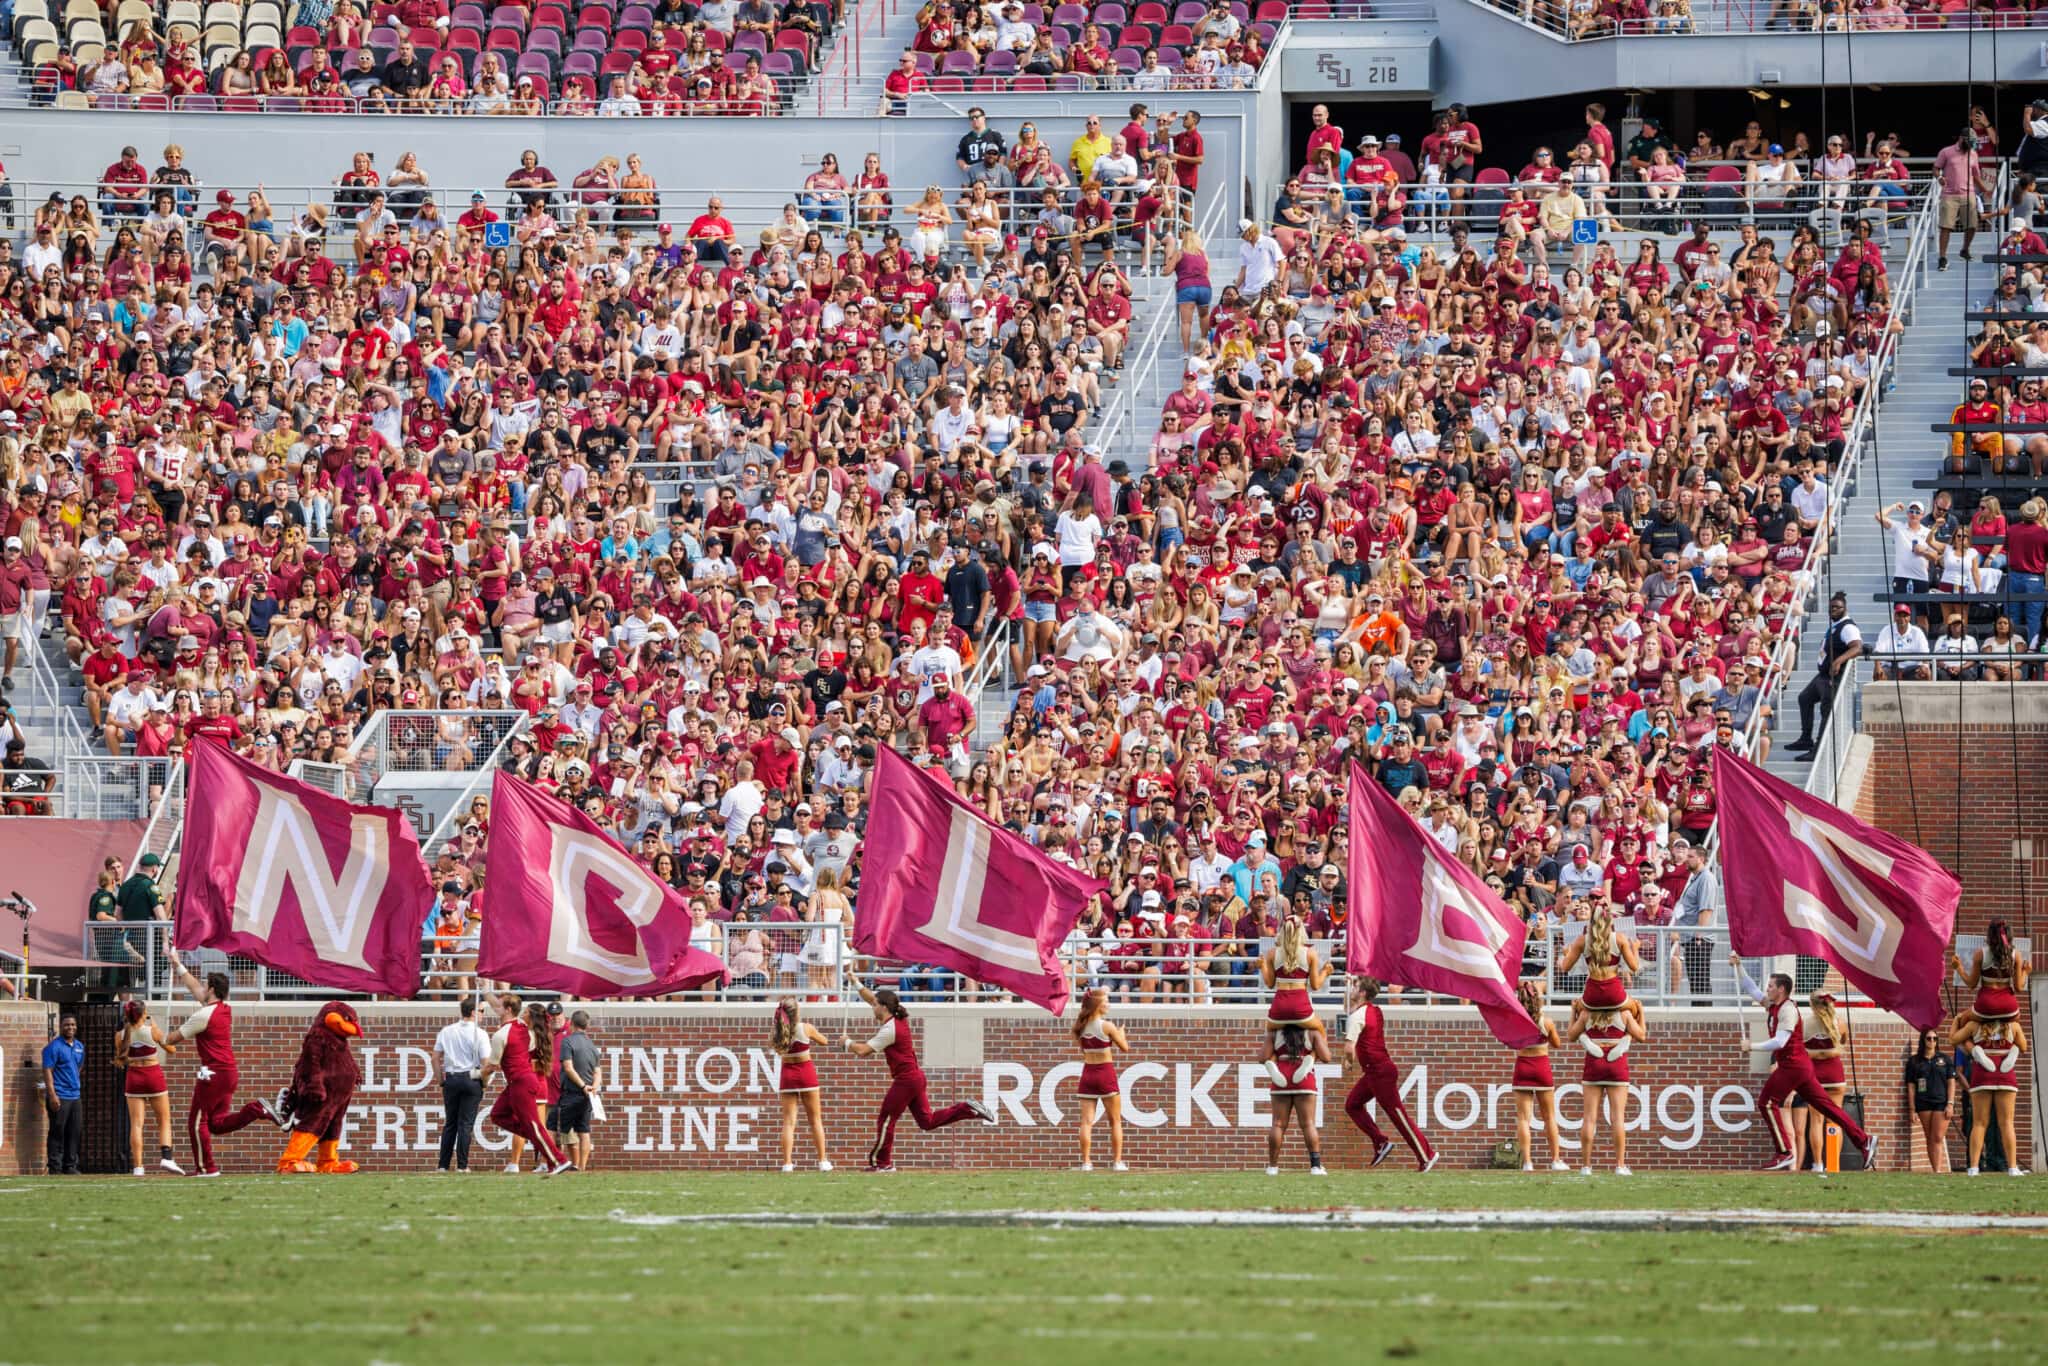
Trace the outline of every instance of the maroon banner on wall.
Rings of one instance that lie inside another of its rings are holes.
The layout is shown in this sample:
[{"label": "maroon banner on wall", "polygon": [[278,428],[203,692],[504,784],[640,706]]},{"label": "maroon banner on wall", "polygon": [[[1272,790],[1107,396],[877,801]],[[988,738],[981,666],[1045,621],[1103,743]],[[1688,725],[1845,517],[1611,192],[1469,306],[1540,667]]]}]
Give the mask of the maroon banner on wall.
[{"label": "maroon banner on wall", "polygon": [[[775,1168],[780,1120],[767,1010],[593,1004],[591,1033],[601,1049],[606,1120],[595,1129],[598,1168],[641,1171]],[[1006,1010],[936,1009],[915,1019],[934,1104],[980,1098],[997,1110],[1001,1123],[901,1136],[896,1161],[905,1168],[1066,1168],[1077,1160],[1077,1055],[1065,1022],[1024,1006]],[[1116,1013],[1134,1051],[1121,1061],[1129,1159],[1139,1169],[1262,1167],[1269,1112],[1259,1012],[1246,1009],[1194,1019],[1128,1007]],[[1770,1147],[1753,1102],[1758,1085],[1734,1011],[1651,1011],[1648,1040],[1632,1050],[1629,1162],[1634,1169],[1743,1169],[1758,1165]],[[1389,1008],[1389,1045],[1402,1067],[1405,1103],[1454,1169],[1488,1166],[1496,1144],[1513,1141],[1512,1055],[1493,1040],[1475,1012]],[[442,1115],[431,1041],[453,1010],[418,1004],[361,1006],[369,1042],[356,1046],[365,1073],[342,1146],[369,1171],[422,1171],[434,1166]],[[819,1064],[832,1160],[857,1166],[866,1149],[887,1079],[881,1062],[820,1049]],[[1899,1155],[1910,1150],[1898,1070],[1913,1036],[1903,1021],[1859,1019],[1851,1045],[1870,1127]],[[11,1064],[45,1039],[42,1008],[0,1006],[0,1047],[7,1059],[7,1130],[0,1173],[39,1171],[43,1137],[28,1070]],[[287,1077],[311,1008],[236,1003],[236,1035],[244,1091],[260,1095]],[[1366,1147],[1340,1108],[1353,1074],[1334,1063],[1324,1070],[1323,1153],[1338,1169],[1364,1166]],[[253,1127],[215,1145],[226,1171],[269,1171],[283,1142],[273,1130]],[[1568,1159],[1574,1157],[1581,1103],[1576,1052],[1556,1058]],[[810,1006],[806,1017],[835,1041],[848,1025],[863,1034],[870,1018],[859,1007]],[[180,1052],[169,1067],[175,1104],[189,1094],[193,1059]],[[475,1164],[490,1167],[506,1139],[481,1121]],[[1287,1164],[1302,1165],[1299,1140],[1290,1136]],[[2031,1097],[2021,1097],[2021,1125],[2031,1125]],[[800,1136],[797,1162],[815,1160]]]}]

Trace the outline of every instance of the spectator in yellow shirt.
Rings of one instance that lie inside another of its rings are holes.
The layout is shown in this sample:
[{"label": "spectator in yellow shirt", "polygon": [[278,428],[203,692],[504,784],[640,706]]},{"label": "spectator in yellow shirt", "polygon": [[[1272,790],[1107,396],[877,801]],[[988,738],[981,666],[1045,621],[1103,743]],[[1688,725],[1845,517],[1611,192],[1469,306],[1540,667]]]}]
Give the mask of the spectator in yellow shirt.
[{"label": "spectator in yellow shirt", "polygon": [[1095,161],[1111,152],[1111,138],[1105,134],[1099,116],[1088,116],[1084,134],[1075,140],[1069,154],[1069,164],[1077,184],[1090,180]]}]

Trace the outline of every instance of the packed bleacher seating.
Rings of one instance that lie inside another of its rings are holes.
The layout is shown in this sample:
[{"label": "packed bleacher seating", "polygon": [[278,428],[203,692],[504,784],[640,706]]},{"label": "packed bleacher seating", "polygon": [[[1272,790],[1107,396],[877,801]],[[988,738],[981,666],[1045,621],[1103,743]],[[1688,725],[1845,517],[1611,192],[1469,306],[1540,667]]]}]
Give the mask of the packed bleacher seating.
[{"label": "packed bleacher seating", "polygon": [[405,0],[360,8],[351,0],[206,0],[123,0],[106,11],[93,0],[14,0],[11,38],[30,71],[36,99],[61,106],[278,113],[586,114],[616,116],[683,114],[764,115],[782,111],[823,55],[841,13],[829,0],[713,0],[701,7],[683,0],[647,3],[613,0],[487,6],[443,0]]},{"label": "packed bleacher seating", "polygon": [[[1613,184],[1660,148],[1615,142],[1589,110],[1590,169],[1525,168],[1508,197],[1486,200],[1484,137],[1459,110],[1408,146],[1317,124],[1310,152],[1339,151],[1336,195],[1244,221],[1234,259],[1212,259],[1184,209],[1203,160],[1198,117],[1161,127],[1104,113],[1066,150],[969,121],[956,185],[893,188],[879,156],[848,178],[833,158],[759,235],[601,164],[563,179],[532,156],[459,205],[410,157],[359,157],[324,201],[282,206],[232,192],[233,165],[172,147],[154,172],[128,147],[87,193],[45,202],[0,307],[17,326],[0,377],[7,569],[53,607],[108,750],[168,756],[217,740],[273,766],[343,760],[352,737],[387,709],[526,712],[508,763],[586,808],[696,901],[743,989],[784,987],[819,964],[754,921],[843,924],[874,752],[896,745],[1011,827],[1111,884],[1075,937],[1076,972],[1145,998],[1248,984],[1251,955],[1291,908],[1342,961],[1345,769],[1354,758],[1535,925],[1559,933],[1601,904],[1632,912],[1647,937],[1699,921],[1711,745],[1753,746],[1766,666],[1803,614],[1844,431],[1891,313],[1867,160],[1809,178],[1846,187],[1827,239],[1772,181],[1761,197],[1610,200],[1611,237],[1579,259],[1520,188]],[[1092,443],[1132,347],[1131,271],[1170,275],[1172,389],[1135,466]],[[437,852],[457,946],[486,912],[473,838]],[[993,745],[977,749],[974,684],[989,669],[1022,685]],[[475,757],[459,725],[425,751],[454,768]],[[1668,215],[1701,220],[1668,257],[1656,235]],[[1706,970],[1666,937],[1673,984]],[[499,224],[514,228],[502,263],[481,247]]]}]

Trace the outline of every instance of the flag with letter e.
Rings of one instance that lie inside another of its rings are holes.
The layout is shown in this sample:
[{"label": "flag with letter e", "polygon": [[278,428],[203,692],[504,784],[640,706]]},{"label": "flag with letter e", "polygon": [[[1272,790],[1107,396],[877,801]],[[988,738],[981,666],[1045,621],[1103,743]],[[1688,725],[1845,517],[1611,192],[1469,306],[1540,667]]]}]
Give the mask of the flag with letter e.
[{"label": "flag with letter e", "polygon": [[1856,988],[1918,1029],[1936,1029],[1945,1015],[1940,998],[1944,961],[1961,895],[1960,883],[1933,856],[1771,775],[1725,749],[1715,749],[1713,769],[1724,893],[1733,948],[1746,956],[1801,954],[1828,960]]},{"label": "flag with letter e", "polygon": [[484,977],[587,999],[660,995],[686,990],[722,978],[726,967],[718,957],[691,946],[692,919],[686,901],[581,812],[527,782],[501,771],[494,775],[486,864],[485,901],[477,971]]},{"label": "flag with letter e", "polygon": [[1542,1042],[1541,1033],[1517,1000],[1516,989],[1527,934],[1522,921],[1470,871],[1450,857],[1395,800],[1354,762],[1348,781],[1350,931],[1347,970],[1398,985],[1464,998],[1476,1006],[1492,1034],[1507,1047],[1527,1047]]},{"label": "flag with letter e", "polygon": [[854,944],[861,953],[910,962],[935,963],[1012,992],[1057,1014],[1065,1009],[1070,989],[1057,952],[1088,901],[1107,885],[1047,857],[1026,841],[992,824],[979,812],[885,746],[877,751],[855,917]]},{"label": "flag with letter e", "polygon": [[419,988],[422,932],[434,898],[414,832],[397,808],[354,805],[236,756],[222,744],[194,745],[174,910],[175,944],[181,950],[208,948],[250,959],[318,986],[411,998]]}]

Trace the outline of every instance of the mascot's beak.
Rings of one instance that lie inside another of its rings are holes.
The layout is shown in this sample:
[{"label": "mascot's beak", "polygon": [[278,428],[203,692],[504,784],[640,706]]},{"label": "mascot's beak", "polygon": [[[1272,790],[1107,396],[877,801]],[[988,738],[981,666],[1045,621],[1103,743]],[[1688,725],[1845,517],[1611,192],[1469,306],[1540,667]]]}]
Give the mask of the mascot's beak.
[{"label": "mascot's beak", "polygon": [[324,1024],[332,1031],[340,1035],[352,1037],[360,1036],[362,1031],[358,1023],[337,1012],[329,1012],[324,1018]]}]

